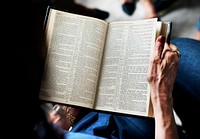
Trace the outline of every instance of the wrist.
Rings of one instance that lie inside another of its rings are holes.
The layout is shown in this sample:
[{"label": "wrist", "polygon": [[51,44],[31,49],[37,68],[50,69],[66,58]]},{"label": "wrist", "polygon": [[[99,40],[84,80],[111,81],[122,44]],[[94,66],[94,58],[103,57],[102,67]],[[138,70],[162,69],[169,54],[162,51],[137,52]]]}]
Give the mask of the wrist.
[{"label": "wrist", "polygon": [[[152,90],[151,93],[151,100],[154,112],[154,114],[160,113],[164,114],[166,113],[167,115],[170,111],[170,114],[173,110],[173,99],[171,95],[168,95],[172,93],[166,92],[166,90],[158,91]],[[155,92],[152,92],[153,91]]]}]

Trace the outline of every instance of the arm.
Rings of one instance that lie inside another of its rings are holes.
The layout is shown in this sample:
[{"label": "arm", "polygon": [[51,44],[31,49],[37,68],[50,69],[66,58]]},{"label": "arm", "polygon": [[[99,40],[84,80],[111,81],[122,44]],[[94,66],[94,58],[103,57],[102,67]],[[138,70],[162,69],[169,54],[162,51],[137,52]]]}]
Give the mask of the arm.
[{"label": "arm", "polygon": [[154,53],[152,57],[151,61],[147,75],[147,78],[150,85],[151,95],[151,99],[154,111],[155,121],[155,138],[158,139],[178,139],[178,134],[174,117],[173,112],[173,103],[172,92],[177,72],[178,66],[178,58],[177,53],[171,51],[173,50],[177,50],[177,48],[173,45],[169,45],[166,43],[164,43],[164,37],[161,36],[157,38]]}]

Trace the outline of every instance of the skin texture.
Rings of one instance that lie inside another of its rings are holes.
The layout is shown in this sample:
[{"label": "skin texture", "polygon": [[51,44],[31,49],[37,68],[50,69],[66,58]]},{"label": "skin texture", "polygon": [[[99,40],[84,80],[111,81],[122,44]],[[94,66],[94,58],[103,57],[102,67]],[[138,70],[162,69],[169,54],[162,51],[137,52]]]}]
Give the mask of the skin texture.
[{"label": "skin texture", "polygon": [[177,50],[176,46],[172,44],[168,45],[168,44],[164,42],[164,38],[163,36],[159,36],[156,41],[156,44],[154,49],[154,53],[151,59],[150,64],[147,75],[147,78],[150,85],[151,97],[154,112],[155,118],[155,139],[178,139],[178,135],[175,121],[173,113],[173,103],[172,92],[178,68],[178,56],[176,52],[171,52]]}]

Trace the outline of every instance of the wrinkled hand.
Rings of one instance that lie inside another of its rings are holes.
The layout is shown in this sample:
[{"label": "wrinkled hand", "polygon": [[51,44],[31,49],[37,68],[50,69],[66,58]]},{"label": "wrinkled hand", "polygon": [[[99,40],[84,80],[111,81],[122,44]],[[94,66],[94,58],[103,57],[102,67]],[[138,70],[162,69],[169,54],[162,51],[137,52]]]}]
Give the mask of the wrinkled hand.
[{"label": "wrinkled hand", "polygon": [[172,44],[168,45],[169,44],[165,43],[165,39],[163,36],[159,36],[156,41],[155,47],[154,48],[154,52],[152,56],[147,74],[147,79],[150,85],[151,99],[152,104],[154,113],[155,121],[155,139],[179,139],[178,134],[176,126],[175,119],[173,113],[173,103],[172,92],[177,72],[178,68],[178,63],[179,53],[176,52],[177,50],[176,46]]},{"label": "wrinkled hand", "polygon": [[147,79],[150,85],[151,95],[152,102],[153,104],[159,101],[160,102],[165,102],[165,104],[167,100],[169,103],[172,99],[172,92],[176,76],[178,68],[178,57],[176,52],[171,52],[178,50],[175,45],[172,44],[168,45],[164,40],[166,39],[162,36],[159,36],[156,41],[156,42],[153,55],[152,56],[147,74]]}]

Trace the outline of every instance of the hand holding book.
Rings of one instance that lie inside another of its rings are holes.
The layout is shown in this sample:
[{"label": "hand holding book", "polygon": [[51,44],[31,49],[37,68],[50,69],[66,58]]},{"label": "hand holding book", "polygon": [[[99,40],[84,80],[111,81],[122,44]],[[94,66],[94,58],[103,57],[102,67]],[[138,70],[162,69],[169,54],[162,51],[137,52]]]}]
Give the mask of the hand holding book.
[{"label": "hand holding book", "polygon": [[179,57],[179,52],[176,46],[172,44],[169,44],[165,42],[165,37],[163,36],[159,36],[156,41],[153,53],[151,58],[150,63],[147,74],[147,79],[150,85],[151,99],[155,120],[155,129],[156,127],[155,137],[156,139],[160,139],[166,137],[170,139],[178,139],[178,134],[176,126],[176,124],[173,113],[173,100],[172,93],[178,69]]}]

